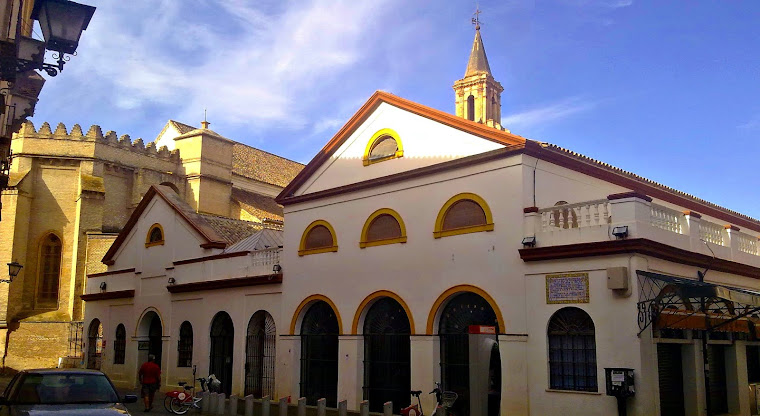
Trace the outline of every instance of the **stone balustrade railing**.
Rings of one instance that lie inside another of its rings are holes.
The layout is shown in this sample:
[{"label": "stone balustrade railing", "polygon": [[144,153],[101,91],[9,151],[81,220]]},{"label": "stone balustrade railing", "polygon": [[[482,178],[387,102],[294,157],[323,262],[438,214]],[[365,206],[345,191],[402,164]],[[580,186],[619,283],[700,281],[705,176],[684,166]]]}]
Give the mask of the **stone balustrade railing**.
[{"label": "stone balustrade railing", "polygon": [[[758,236],[740,229],[733,224],[718,224],[702,217],[696,212],[682,211],[654,203],[648,196],[634,193],[610,195],[607,200],[596,200],[541,208],[533,207],[525,208],[524,237],[535,237],[529,240],[538,247],[554,246],[601,241],[608,241],[611,237],[612,228],[620,226],[627,227],[627,238],[643,238],[691,251],[749,264],[760,267],[760,242]],[[709,245],[709,250],[705,249],[705,244]]]},{"label": "stone balustrade railing", "polygon": [[280,254],[283,250],[280,248],[270,248],[268,249],[252,251],[249,255],[252,257],[251,264],[253,266],[267,266],[276,264],[280,262]]}]

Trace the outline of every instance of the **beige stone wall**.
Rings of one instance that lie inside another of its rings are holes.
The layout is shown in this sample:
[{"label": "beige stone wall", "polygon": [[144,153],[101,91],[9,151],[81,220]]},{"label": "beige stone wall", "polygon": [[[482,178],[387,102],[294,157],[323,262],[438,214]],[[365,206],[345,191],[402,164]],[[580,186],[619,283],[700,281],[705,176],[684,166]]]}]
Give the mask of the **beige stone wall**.
[{"label": "beige stone wall", "polygon": [[8,336],[8,348],[4,363],[4,367],[15,369],[57,367],[59,358],[67,355],[69,347],[69,322],[63,322],[49,323],[45,322],[21,322],[16,328],[12,328]]},{"label": "beige stone wall", "polygon": [[107,271],[107,266],[101,262],[101,260],[110,247],[117,236],[117,234],[87,233],[87,239],[86,262],[86,268],[85,273],[88,274],[99,273]]}]

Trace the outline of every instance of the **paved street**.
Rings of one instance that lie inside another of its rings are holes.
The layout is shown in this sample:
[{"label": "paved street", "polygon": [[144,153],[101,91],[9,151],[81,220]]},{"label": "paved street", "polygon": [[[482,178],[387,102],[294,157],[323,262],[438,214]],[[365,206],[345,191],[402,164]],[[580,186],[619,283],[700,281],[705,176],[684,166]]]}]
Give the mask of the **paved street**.
[{"label": "paved street", "polygon": [[[122,398],[126,394],[134,394],[138,396],[138,400],[136,403],[126,404],[126,406],[132,415],[145,414],[162,414],[166,415],[171,414],[164,409],[163,402],[165,395],[163,392],[157,392],[154,400],[153,409],[149,412],[144,412],[144,406],[139,390],[119,390],[119,394]],[[193,411],[187,413],[192,415]]]}]

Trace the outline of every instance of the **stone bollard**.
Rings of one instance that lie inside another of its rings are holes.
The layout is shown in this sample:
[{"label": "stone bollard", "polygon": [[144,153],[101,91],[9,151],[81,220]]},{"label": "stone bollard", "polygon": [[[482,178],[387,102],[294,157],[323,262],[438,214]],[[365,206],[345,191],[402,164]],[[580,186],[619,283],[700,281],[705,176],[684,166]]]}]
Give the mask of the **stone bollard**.
[{"label": "stone bollard", "polygon": [[206,414],[208,414],[210,409],[209,405],[210,399],[210,393],[207,391],[203,391],[201,394],[202,399],[201,402],[201,413]]},{"label": "stone bollard", "polygon": [[213,392],[209,394],[209,400],[207,412],[209,414],[214,414],[216,411],[218,397],[218,393]]},{"label": "stone bollard", "polygon": [[347,401],[345,400],[338,402],[338,416],[347,416]]},{"label": "stone bollard", "polygon": [[238,402],[238,397],[235,395],[231,395],[229,399],[229,404],[227,414],[230,416],[237,416]]},{"label": "stone bollard", "polygon": [[270,416],[270,399],[268,395],[262,398],[262,403],[261,401],[262,409],[261,416]]},{"label": "stone bollard", "polygon": [[393,412],[393,405],[391,401],[384,403],[383,408],[383,415],[386,416],[392,416]]},{"label": "stone bollard", "polygon": [[360,402],[360,416],[369,416],[369,402],[368,400],[364,400]]},{"label": "stone bollard", "polygon": [[306,416],[306,398],[302,397],[298,399],[298,410],[297,415],[300,416]]},{"label": "stone bollard", "polygon": [[326,399],[324,398],[319,398],[317,402],[317,416],[326,416]]},{"label": "stone bollard", "polygon": [[284,397],[279,400],[279,416],[287,416],[288,412],[288,397]]},{"label": "stone bollard", "polygon": [[226,397],[224,393],[220,393],[217,397],[217,401],[216,405],[217,405],[215,413],[219,415],[224,415],[225,413],[226,401]]},{"label": "stone bollard", "polygon": [[244,416],[254,416],[254,399],[253,395],[249,395],[245,397],[245,409]]}]

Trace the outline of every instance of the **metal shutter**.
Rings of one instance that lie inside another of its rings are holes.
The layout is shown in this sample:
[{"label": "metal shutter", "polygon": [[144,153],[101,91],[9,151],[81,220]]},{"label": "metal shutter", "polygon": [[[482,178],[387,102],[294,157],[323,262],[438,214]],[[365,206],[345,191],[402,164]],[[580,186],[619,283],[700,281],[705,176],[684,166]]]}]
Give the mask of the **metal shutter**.
[{"label": "metal shutter", "polygon": [[657,348],[660,403],[660,414],[671,416],[685,416],[682,363],[681,344],[674,344],[658,343]]}]

